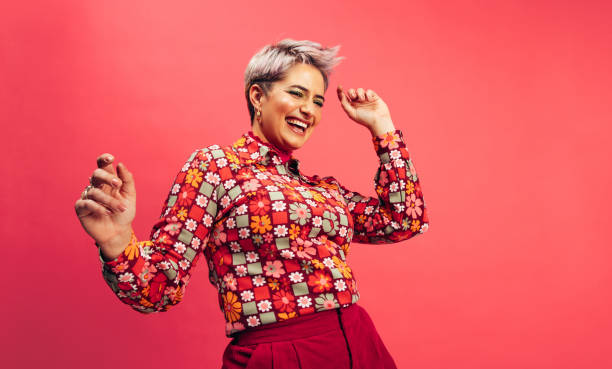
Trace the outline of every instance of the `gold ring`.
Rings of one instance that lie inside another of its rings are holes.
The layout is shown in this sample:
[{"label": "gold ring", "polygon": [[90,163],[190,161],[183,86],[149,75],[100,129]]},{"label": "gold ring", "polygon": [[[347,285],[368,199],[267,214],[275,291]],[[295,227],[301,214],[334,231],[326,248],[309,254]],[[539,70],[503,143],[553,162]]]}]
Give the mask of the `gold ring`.
[{"label": "gold ring", "polygon": [[84,191],[83,191],[81,195],[81,199],[85,199],[87,198],[87,194],[90,189],[94,187],[91,185],[90,185],[86,187]]}]

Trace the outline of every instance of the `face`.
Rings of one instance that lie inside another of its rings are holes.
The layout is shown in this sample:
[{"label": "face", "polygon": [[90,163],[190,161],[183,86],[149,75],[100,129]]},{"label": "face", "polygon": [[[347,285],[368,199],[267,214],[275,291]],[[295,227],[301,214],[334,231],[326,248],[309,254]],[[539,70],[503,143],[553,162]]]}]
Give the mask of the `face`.
[{"label": "face", "polygon": [[288,70],[284,79],[274,82],[270,90],[265,95],[259,86],[251,86],[251,101],[255,100],[254,106],[261,111],[261,119],[258,120],[256,115],[252,132],[264,141],[272,144],[281,150],[288,152],[298,149],[304,145],[321,119],[321,112],[324,100],[324,81],[321,72],[310,64],[297,63]]}]

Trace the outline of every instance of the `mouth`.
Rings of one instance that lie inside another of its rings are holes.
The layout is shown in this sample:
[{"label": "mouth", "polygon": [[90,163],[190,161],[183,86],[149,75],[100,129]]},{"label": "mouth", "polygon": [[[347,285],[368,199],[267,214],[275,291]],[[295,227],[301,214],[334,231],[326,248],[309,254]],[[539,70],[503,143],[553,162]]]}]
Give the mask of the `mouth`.
[{"label": "mouth", "polygon": [[299,119],[291,117],[286,118],[286,120],[292,131],[300,135],[305,135],[306,130],[310,125],[310,123],[305,122]]}]

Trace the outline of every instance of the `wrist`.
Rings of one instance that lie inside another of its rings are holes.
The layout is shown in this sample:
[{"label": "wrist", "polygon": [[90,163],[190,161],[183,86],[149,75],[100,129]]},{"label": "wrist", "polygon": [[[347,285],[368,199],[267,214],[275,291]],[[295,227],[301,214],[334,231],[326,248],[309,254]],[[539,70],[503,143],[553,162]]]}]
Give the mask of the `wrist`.
[{"label": "wrist", "polygon": [[121,253],[123,253],[128,245],[133,242],[137,242],[136,237],[131,227],[129,227],[124,230],[120,232],[115,236],[103,242],[96,242],[96,244],[99,248],[102,256],[105,261],[115,260]]},{"label": "wrist", "polygon": [[396,129],[390,117],[386,117],[388,118],[383,118],[378,120],[370,127],[370,131],[373,137],[381,135],[388,132],[395,131]]}]

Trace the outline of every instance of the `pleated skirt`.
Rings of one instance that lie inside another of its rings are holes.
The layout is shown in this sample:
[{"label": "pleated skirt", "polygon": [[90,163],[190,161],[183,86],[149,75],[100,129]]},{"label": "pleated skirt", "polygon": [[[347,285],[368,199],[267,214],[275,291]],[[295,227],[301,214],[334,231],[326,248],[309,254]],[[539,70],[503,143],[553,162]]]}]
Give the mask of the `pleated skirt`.
[{"label": "pleated skirt", "polygon": [[370,317],[362,307],[353,303],[350,307],[319,312],[277,323],[249,329],[240,333],[232,339],[224,351],[222,369],[324,369],[328,368],[341,369],[397,369],[396,365],[377,332]]}]

